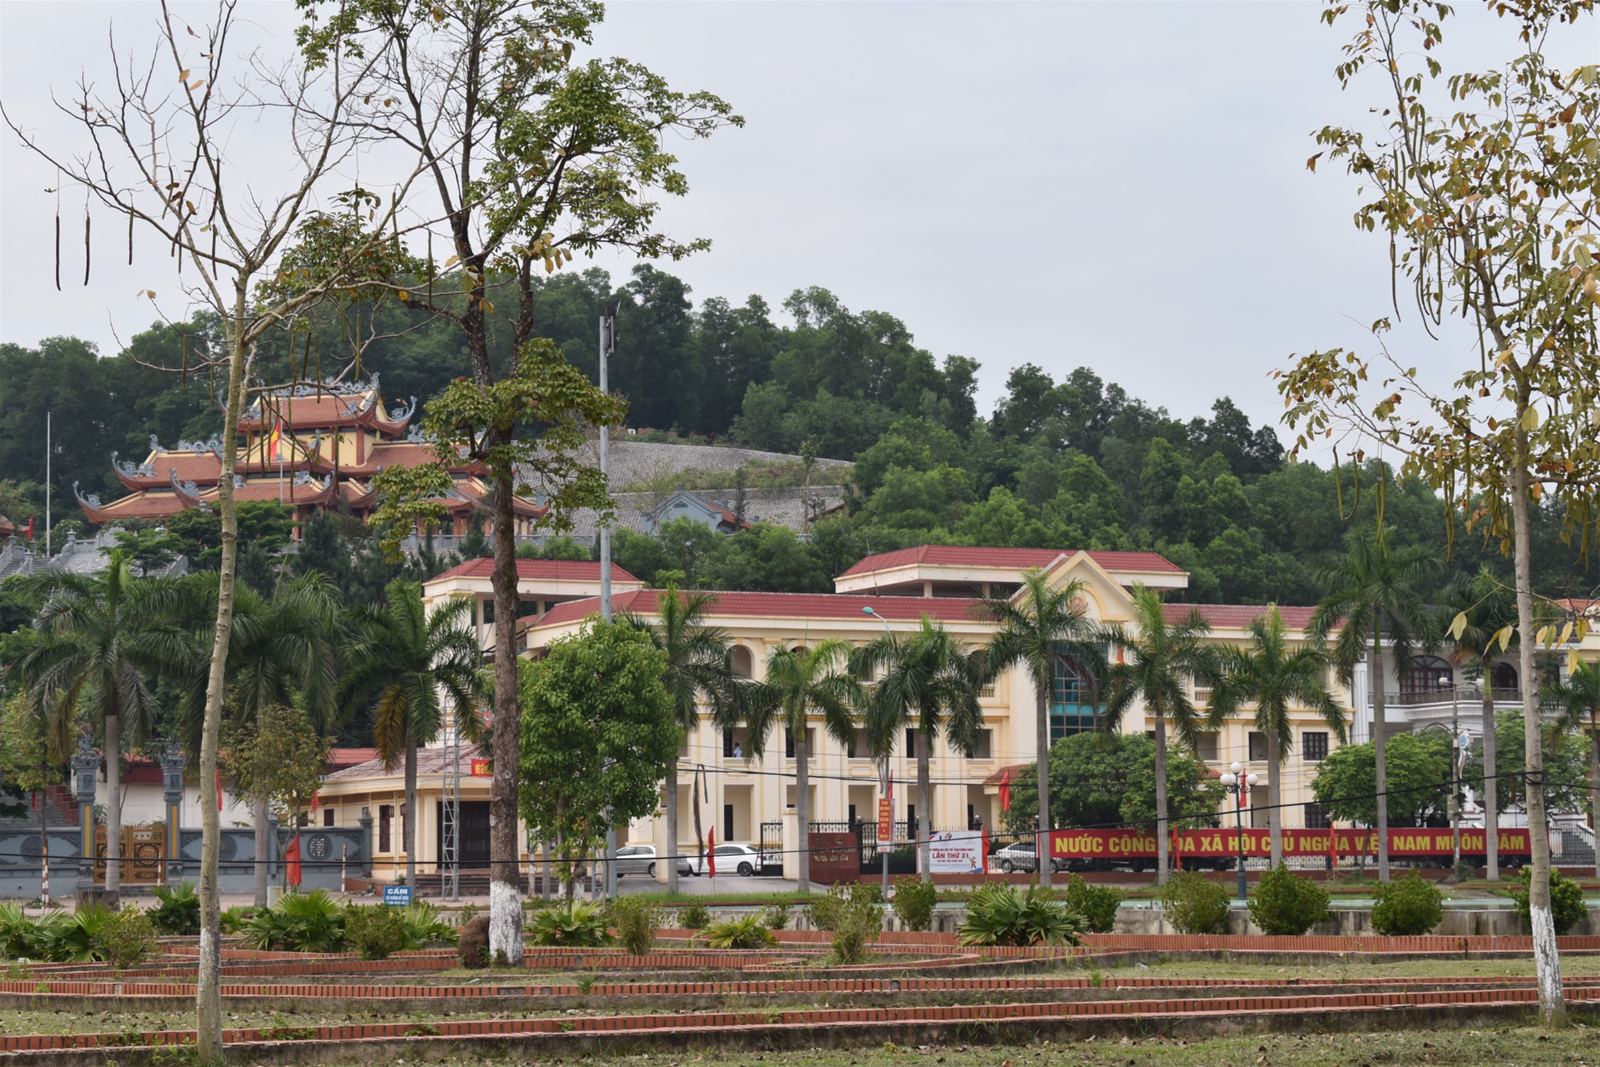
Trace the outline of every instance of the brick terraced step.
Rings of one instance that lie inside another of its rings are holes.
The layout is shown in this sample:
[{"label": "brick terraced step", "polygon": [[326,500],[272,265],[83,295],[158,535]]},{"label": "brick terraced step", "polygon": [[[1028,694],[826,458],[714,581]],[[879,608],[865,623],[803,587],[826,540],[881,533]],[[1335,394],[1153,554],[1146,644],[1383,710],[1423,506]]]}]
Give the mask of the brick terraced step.
[{"label": "brick terraced step", "polygon": [[[1204,1015],[1241,1017],[1270,1014],[1300,1015],[1379,1010],[1416,1010],[1496,1006],[1524,1008],[1537,1002],[1533,987],[1438,991],[1189,998],[800,1010],[776,1012],[710,1012],[699,1014],[584,1016],[506,1020],[462,1020],[322,1026],[233,1029],[224,1031],[224,1043],[236,1046],[288,1041],[334,1042],[408,1039],[603,1034],[645,1035],[668,1030],[679,1033],[713,1029],[835,1029],[887,1023],[995,1022],[1009,1020],[1084,1019],[1133,1015],[1146,1022]],[[194,1044],[194,1030],[141,1032],[136,1043],[129,1034],[11,1035],[0,1037],[0,1052],[125,1048],[133,1044],[164,1046]],[[1600,1002],[1600,986],[1570,989],[1568,1001]],[[319,1054],[331,1057],[333,1049],[322,1049]]]}]

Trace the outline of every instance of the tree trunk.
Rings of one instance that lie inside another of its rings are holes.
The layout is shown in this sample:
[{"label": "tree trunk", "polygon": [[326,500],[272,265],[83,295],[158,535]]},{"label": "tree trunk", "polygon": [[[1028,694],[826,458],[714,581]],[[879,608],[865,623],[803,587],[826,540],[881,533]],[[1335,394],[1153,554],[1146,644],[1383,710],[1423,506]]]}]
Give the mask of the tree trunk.
[{"label": "tree trunk", "polygon": [[1387,802],[1385,716],[1385,691],[1386,679],[1382,646],[1381,608],[1374,613],[1372,670],[1368,686],[1372,695],[1375,751],[1375,779],[1379,878],[1381,882],[1390,882]]},{"label": "tree trunk", "polygon": [[657,862],[666,864],[667,885],[669,893],[676,893],[680,890],[676,858],[678,850],[677,845],[679,837],[679,808],[677,759],[675,755],[667,768],[664,785],[665,794],[664,799],[666,826],[666,843],[662,855],[658,855]]},{"label": "tree trunk", "polygon": [[[1051,886],[1050,841],[1050,815],[1048,789],[1049,725],[1047,687],[1036,687],[1036,771],[1038,798],[1038,829],[1035,840],[1039,885]],[[1053,684],[1053,676],[1047,680]]]},{"label": "tree trunk", "polygon": [[254,903],[257,908],[265,908],[267,904],[269,877],[269,869],[265,859],[270,856],[269,839],[269,800],[264,794],[252,800],[252,817],[254,825],[254,853],[257,859],[254,869]]},{"label": "tree trunk", "polygon": [[[1592,834],[1596,827],[1600,827],[1600,708],[1591,708],[1591,756],[1590,823]],[[1595,837],[1596,867],[1597,878],[1600,878],[1600,837]]]},{"label": "tree trunk", "polygon": [[105,754],[107,769],[108,796],[107,811],[106,873],[105,889],[113,895],[120,891],[121,798],[120,787],[120,715],[113,713],[105,718]]},{"label": "tree trunk", "polygon": [[921,881],[931,883],[932,788],[929,761],[929,747],[927,731],[919,727],[915,732],[915,743],[914,747],[917,763],[918,807],[917,848]]},{"label": "tree trunk", "polygon": [[1157,856],[1157,885],[1163,885],[1167,883],[1170,858],[1170,826],[1168,806],[1166,734],[1164,716],[1160,708],[1157,706],[1147,710],[1154,721],[1155,745],[1155,789]]},{"label": "tree trunk", "polygon": [[[512,501],[514,489],[512,470],[493,471],[494,501],[493,587],[495,611],[493,774],[491,793],[490,956],[496,959],[502,951],[509,966],[520,966],[523,958],[522,913],[519,885],[518,796],[519,777],[520,705],[518,698],[515,636],[517,589]],[[510,444],[511,431],[490,430],[493,448]]]},{"label": "tree trunk", "polygon": [[691,803],[694,833],[696,848],[694,874],[703,875],[705,870],[704,862],[705,846],[701,815],[701,795],[703,787],[703,777],[698,769],[692,779]]},{"label": "tree trunk", "polygon": [[1519,661],[1525,729],[1526,809],[1532,857],[1529,902],[1540,1016],[1545,1025],[1558,1025],[1565,1020],[1563,984],[1550,895],[1550,855],[1544,793],[1544,773],[1542,753],[1542,725],[1534,660],[1536,620],[1531,589],[1531,562],[1528,497],[1529,490],[1527,433],[1521,426],[1521,414],[1528,407],[1525,396],[1519,399],[1511,476],[1511,500],[1514,529],[1514,565],[1519,635]]},{"label": "tree trunk", "polygon": [[794,746],[796,766],[796,804],[799,844],[797,868],[798,874],[798,893],[805,894],[810,893],[809,872],[809,826],[810,816],[808,794],[809,779],[808,770],[808,750],[805,731],[803,727],[795,736]]},{"label": "tree trunk", "polygon": [[50,904],[48,821],[47,817],[49,797],[46,793],[45,802],[39,806],[41,837],[41,903],[47,910]]},{"label": "tree trunk", "polygon": [[[220,813],[216,804],[207,798],[217,779],[220,724],[234,606],[238,527],[233,482],[237,449],[224,447],[218,485],[221,537],[217,617],[211,656],[202,729],[199,775],[201,780],[202,852],[199,886],[201,917],[196,993],[197,1017],[197,1056],[201,1063],[220,1063],[223,1059],[220,977],[220,892],[218,864],[220,849]],[[223,427],[230,436],[237,427],[242,406],[242,381],[245,358],[244,344],[239,329],[247,308],[247,282],[242,277],[235,282],[235,306],[229,341],[228,396]]]},{"label": "tree trunk", "polygon": [[1283,862],[1282,845],[1282,822],[1280,774],[1282,764],[1280,739],[1276,727],[1267,730],[1267,748],[1268,821],[1270,845],[1270,862],[1274,869]]},{"label": "tree trunk", "polygon": [[1484,778],[1482,783],[1483,805],[1485,818],[1486,878],[1492,881],[1499,881],[1496,743],[1495,724],[1496,717],[1488,661],[1484,662],[1482,714],[1482,739]]},{"label": "tree trunk", "polygon": [[407,885],[412,887],[412,894],[416,896],[416,830],[418,821],[417,790],[417,743],[414,731],[408,728],[406,741],[404,784],[405,794],[405,810],[403,814],[403,844],[406,854],[406,871]]}]

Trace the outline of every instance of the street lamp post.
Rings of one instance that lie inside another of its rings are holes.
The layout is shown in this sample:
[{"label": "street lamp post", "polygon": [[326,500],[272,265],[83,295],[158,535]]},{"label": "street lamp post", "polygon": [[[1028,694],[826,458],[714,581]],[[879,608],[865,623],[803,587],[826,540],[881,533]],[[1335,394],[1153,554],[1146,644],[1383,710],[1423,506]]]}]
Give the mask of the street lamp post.
[{"label": "street lamp post", "polygon": [[1243,833],[1242,810],[1242,797],[1245,789],[1253,787],[1259,783],[1259,777],[1253,773],[1244,773],[1245,767],[1236,761],[1230,764],[1230,772],[1220,775],[1220,781],[1226,792],[1234,794],[1236,802],[1237,836],[1238,844],[1238,898],[1242,902],[1247,900],[1246,854]]}]

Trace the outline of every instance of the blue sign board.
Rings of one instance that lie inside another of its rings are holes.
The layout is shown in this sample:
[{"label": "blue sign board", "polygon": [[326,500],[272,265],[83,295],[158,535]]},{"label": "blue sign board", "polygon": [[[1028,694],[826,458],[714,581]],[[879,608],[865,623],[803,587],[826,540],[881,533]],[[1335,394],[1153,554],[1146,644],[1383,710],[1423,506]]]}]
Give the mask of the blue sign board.
[{"label": "blue sign board", "polygon": [[389,906],[407,907],[411,904],[411,887],[407,885],[387,885],[384,890],[384,903]]}]

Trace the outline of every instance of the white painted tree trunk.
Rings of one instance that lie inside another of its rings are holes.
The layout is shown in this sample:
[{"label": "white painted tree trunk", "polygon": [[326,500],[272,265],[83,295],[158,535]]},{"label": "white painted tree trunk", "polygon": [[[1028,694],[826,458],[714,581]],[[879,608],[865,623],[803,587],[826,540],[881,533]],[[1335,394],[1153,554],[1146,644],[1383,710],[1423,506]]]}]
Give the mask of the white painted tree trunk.
[{"label": "white painted tree trunk", "polygon": [[804,727],[794,737],[794,747],[796,766],[796,792],[797,832],[799,843],[799,851],[797,859],[798,891],[802,895],[810,892],[809,871],[809,823],[810,819],[809,798],[808,748]]},{"label": "white painted tree trunk", "polygon": [[915,751],[917,762],[918,805],[917,848],[922,881],[931,883],[932,787],[929,760],[929,741],[926,732],[919,727],[915,732]]}]

